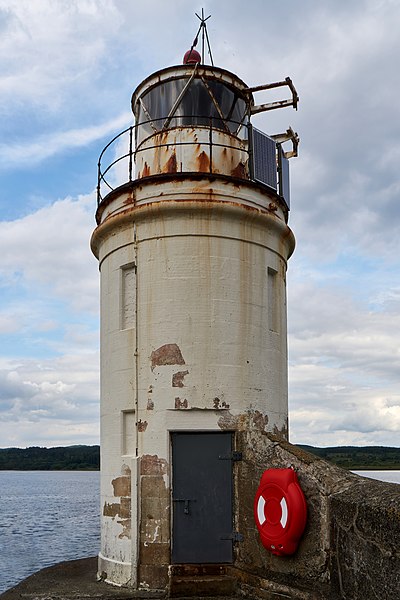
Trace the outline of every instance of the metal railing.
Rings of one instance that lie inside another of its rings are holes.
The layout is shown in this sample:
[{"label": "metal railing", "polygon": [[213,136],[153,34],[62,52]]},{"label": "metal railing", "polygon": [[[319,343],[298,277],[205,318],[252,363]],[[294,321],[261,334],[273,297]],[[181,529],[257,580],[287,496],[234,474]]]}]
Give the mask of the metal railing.
[{"label": "metal railing", "polygon": [[[128,178],[124,183],[133,181],[133,134],[137,126],[132,126],[127,128],[115,136],[103,149],[99,157],[98,164],[97,195],[97,200],[98,206],[105,197],[102,193],[102,185],[109,189],[106,195],[115,189],[118,185],[114,187],[107,181],[106,176],[116,164],[127,158],[129,159]],[[116,142],[126,135],[127,133],[129,137],[129,148],[128,152],[116,157],[103,171],[102,168],[102,160],[108,150],[113,147]]]},{"label": "metal railing", "polygon": [[[247,123],[231,121],[225,122],[223,127],[216,127],[215,124],[222,120],[215,117],[210,118],[200,117],[186,117],[181,115],[174,118],[167,129],[154,129],[155,119],[142,122],[127,128],[118,134],[105,146],[100,155],[98,163],[97,201],[98,205],[113,191],[123,185],[136,180],[135,165],[138,155],[142,152],[149,152],[161,148],[188,146],[206,147],[208,159],[208,170],[197,170],[209,174],[222,172],[215,168],[213,157],[213,149],[220,148],[227,148],[232,152],[247,155],[247,167],[243,169],[242,173],[234,173],[238,178],[256,180],[254,173],[254,160],[251,141],[252,126]],[[172,131],[185,133],[188,127],[203,130],[208,130],[207,140],[198,141],[176,140],[172,142],[149,144],[151,138],[163,133]],[[151,126],[154,130],[136,145],[136,140],[146,126]],[[278,161],[273,158],[273,162],[269,166],[279,174]],[[236,135],[226,128],[228,123],[235,127],[237,133],[241,132],[242,136]],[[224,143],[216,139],[217,134],[225,134]],[[226,143],[230,137],[236,141],[236,145]],[[275,143],[273,139],[266,136],[278,149],[279,144]],[[271,186],[267,183],[268,187],[277,190],[276,185]],[[183,169],[179,172],[184,173],[189,171]],[[157,119],[165,123],[165,118]],[[191,120],[190,126],[184,122]],[[113,155],[106,159],[110,151]],[[174,120],[180,125],[173,125]],[[140,179],[146,179],[143,175]],[[201,122],[196,124],[196,120]],[[208,121],[208,125],[204,124]]]}]

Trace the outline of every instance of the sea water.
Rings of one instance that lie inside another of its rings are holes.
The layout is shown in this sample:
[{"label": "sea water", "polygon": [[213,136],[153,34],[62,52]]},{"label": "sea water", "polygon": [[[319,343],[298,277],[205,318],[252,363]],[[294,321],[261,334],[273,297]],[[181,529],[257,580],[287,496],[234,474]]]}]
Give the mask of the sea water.
[{"label": "sea water", "polygon": [[75,471],[0,471],[0,594],[33,573],[43,568],[62,561],[82,558],[96,555],[99,550],[100,529],[99,512],[99,472]]},{"label": "sea water", "polygon": [[355,473],[364,477],[365,477],[391,483],[396,483],[400,484],[400,470],[386,470],[382,471],[370,470],[362,470],[358,471],[352,471]]}]

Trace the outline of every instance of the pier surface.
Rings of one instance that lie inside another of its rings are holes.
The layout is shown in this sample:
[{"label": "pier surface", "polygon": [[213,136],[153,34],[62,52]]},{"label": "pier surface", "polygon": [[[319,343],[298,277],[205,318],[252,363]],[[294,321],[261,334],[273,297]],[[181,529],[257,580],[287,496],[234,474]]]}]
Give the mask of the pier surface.
[{"label": "pier surface", "polygon": [[[96,579],[97,565],[97,557],[89,558],[60,563],[37,572],[32,575],[14,587],[0,595],[0,600],[50,600],[92,600],[121,600],[139,598],[146,598],[150,600],[164,598],[164,595],[145,591],[136,593],[131,590],[112,586]],[[224,598],[208,598],[205,600],[239,600],[239,596],[231,597],[224,596]],[[203,600],[203,597],[191,597],[190,600]]]}]

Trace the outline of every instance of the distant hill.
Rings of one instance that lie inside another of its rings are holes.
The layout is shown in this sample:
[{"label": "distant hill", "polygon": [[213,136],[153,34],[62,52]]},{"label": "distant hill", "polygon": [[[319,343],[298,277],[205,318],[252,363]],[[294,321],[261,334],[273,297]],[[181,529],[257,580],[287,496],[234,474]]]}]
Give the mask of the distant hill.
[{"label": "distant hill", "polygon": [[[0,470],[100,470],[100,449],[98,445],[92,446],[76,445],[72,446],[51,448],[36,447],[22,448],[10,448],[0,449]],[[373,470],[396,469],[400,470],[400,448],[376,446],[359,447],[351,446],[319,448],[307,445],[296,444],[302,449],[346,469],[358,470],[369,469]]]},{"label": "distant hill", "polygon": [[87,446],[79,446],[57,447],[53,448],[31,447],[25,449],[17,448],[12,448],[0,449],[0,470],[99,470],[100,464],[100,448],[98,445],[94,446]]},{"label": "distant hill", "polygon": [[350,446],[330,447],[322,448],[305,445],[297,444],[297,446],[308,452],[316,455],[323,459],[333,463],[338,466],[348,469],[355,470],[364,470],[362,469],[376,470],[395,469],[400,470],[400,448],[379,446],[366,446],[362,447]]}]

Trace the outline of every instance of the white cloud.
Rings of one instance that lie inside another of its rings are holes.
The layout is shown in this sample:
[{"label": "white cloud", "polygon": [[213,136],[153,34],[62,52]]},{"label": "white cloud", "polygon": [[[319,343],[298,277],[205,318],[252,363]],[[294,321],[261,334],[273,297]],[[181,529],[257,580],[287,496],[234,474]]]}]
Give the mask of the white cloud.
[{"label": "white cloud", "polygon": [[17,364],[10,363],[0,371],[0,436],[2,446],[24,446],[27,438],[32,443],[43,445],[61,445],[83,443],[98,443],[99,398],[98,383],[98,355],[93,346],[80,353],[67,354],[57,359],[49,359],[41,362],[24,360]]},{"label": "white cloud", "polygon": [[67,131],[58,131],[42,136],[38,136],[34,141],[0,144],[0,153],[1,169],[4,169],[16,166],[21,169],[24,165],[31,167],[40,162],[50,157],[72,149],[87,146],[93,142],[124,128],[132,121],[132,117],[127,111],[119,116],[110,121],[97,126],[86,127]]},{"label": "white cloud", "polygon": [[[386,391],[391,394],[391,390],[370,390],[359,385],[357,390],[354,386],[350,389],[340,389],[336,392],[329,387],[321,386],[318,390],[318,403],[309,404],[306,392],[301,403],[290,411],[290,419],[291,441],[295,443],[306,443],[318,446],[353,445],[375,445],[398,446],[398,433],[400,426],[400,396],[381,396]],[[331,370],[329,376],[333,375]]]},{"label": "white cloud", "polygon": [[36,212],[16,220],[7,222],[0,222],[0,273],[4,278],[13,277],[17,271],[20,277],[30,286],[42,286],[63,301],[76,310],[88,311],[97,314],[98,310],[98,274],[97,263],[89,250],[89,240],[95,225],[94,218],[96,203],[94,193],[75,199],[70,198],[56,201],[52,205],[43,207]]},{"label": "white cloud", "polygon": [[[0,438],[3,446],[22,446],[29,442],[41,445],[88,443],[98,443],[98,334],[97,330],[98,298],[98,266],[89,249],[89,240],[94,224],[95,197],[93,193],[76,199],[67,198],[14,221],[0,222],[0,279],[7,293],[2,299],[2,311],[0,315],[0,334],[8,336],[7,347],[3,346],[3,356],[20,356],[20,360],[3,358],[0,368]],[[27,359],[23,353],[44,355],[42,359]],[[14,297],[12,288],[19,296]],[[22,294],[21,289],[29,293]]]},{"label": "white cloud", "polygon": [[122,24],[120,14],[113,2],[106,0],[69,0],[67,4],[59,0],[36,0],[32,2],[25,0],[3,0],[0,15],[2,34],[0,38],[0,53],[7,58],[0,82],[0,94],[2,98],[2,110],[8,112],[7,104],[10,100],[15,102],[41,105],[53,110],[65,105],[66,100],[70,98],[72,89],[84,89],[91,72],[100,72],[108,51],[107,41]]},{"label": "white cloud", "polygon": [[400,329],[400,315],[398,311],[386,310],[371,312],[367,307],[368,297],[364,298],[365,304],[355,302],[349,294],[345,295],[340,286],[340,282],[325,288],[306,280],[301,284],[297,284],[291,294],[289,347],[290,351],[290,365],[289,369],[292,441],[324,446],[343,444],[371,444],[398,445],[398,432],[400,425],[400,396],[397,391],[400,368],[400,344],[394,332]]}]

